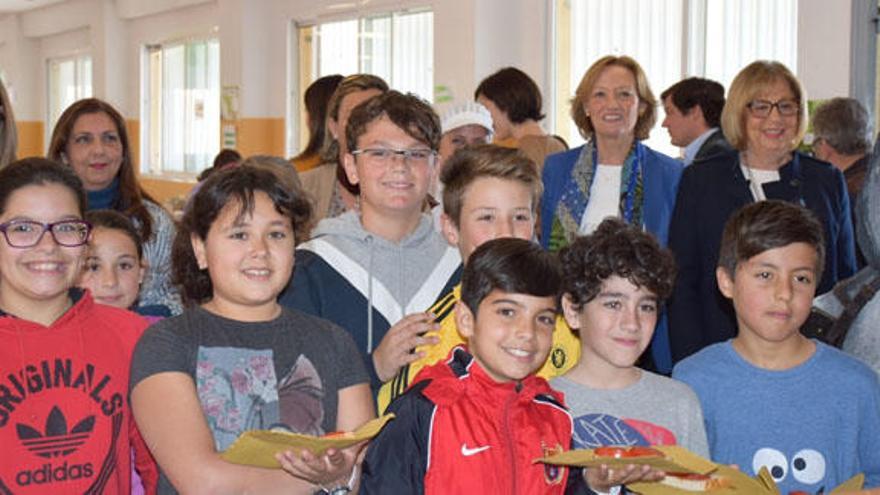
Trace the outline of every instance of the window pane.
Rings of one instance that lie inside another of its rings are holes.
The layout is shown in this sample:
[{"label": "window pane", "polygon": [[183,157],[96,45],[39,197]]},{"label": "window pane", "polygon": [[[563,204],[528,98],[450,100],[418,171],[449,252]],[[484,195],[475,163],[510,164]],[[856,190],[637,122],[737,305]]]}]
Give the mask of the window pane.
[{"label": "window pane", "polygon": [[336,73],[348,75],[358,72],[358,20],[319,24],[317,31],[318,65],[319,69],[317,77]]},{"label": "window pane", "polygon": [[[433,55],[433,13],[429,11],[419,11],[388,14],[307,26],[298,26],[297,40],[299,46],[291,51],[296,53],[298,66],[297,89],[291,89],[291,94],[298,90],[299,97],[290,106],[290,115],[297,115],[287,121],[297,122],[301,128],[305,127],[304,114],[298,106],[308,85],[319,77],[334,74],[348,75],[358,73],[366,73],[381,76],[392,88],[405,92],[412,92],[429,101],[433,101],[434,76]],[[298,151],[291,140],[293,136],[300,134],[299,145],[305,144],[307,133],[288,129],[288,146],[290,155]]]},{"label": "window pane", "polygon": [[719,81],[727,88],[739,70],[753,61],[760,59],[776,60],[786,65],[792,72],[796,72],[797,52],[797,0],[777,0],[770,2],[758,0],[725,0],[724,2],[710,1],[706,2],[706,16],[705,77]]},{"label": "window pane", "polygon": [[219,45],[216,41],[191,43],[186,46],[186,102],[185,123],[187,130],[187,137],[185,141],[184,170],[190,173],[197,173],[206,167],[219,148]]},{"label": "window pane", "polygon": [[[567,115],[569,102],[581,79],[591,64],[605,55],[627,55],[635,59],[646,72],[650,86],[656,96],[664,89],[680,79],[682,69],[682,0],[593,0],[586,2],[571,2],[570,23],[571,48],[570,85],[572,94],[560,95],[558,111]],[[677,156],[677,149],[670,145],[667,133],[657,132],[660,118],[646,145]],[[557,130],[574,146],[583,141],[574,123],[569,119],[568,128]]]},{"label": "window pane", "polygon": [[91,57],[81,57],[77,59],[77,99],[87,98],[93,96],[92,87],[92,62]]},{"label": "window pane", "polygon": [[178,174],[195,175],[207,167],[220,148],[220,101],[219,40],[213,39],[147,46],[147,64],[149,73],[147,79],[148,101],[144,108],[144,159],[149,162],[141,168],[145,171],[160,174]]},{"label": "window pane", "polygon": [[183,156],[184,152],[184,137],[186,118],[185,54],[185,47],[181,45],[164,47],[163,53],[162,96],[162,170],[166,172],[171,171],[180,172],[184,170]]},{"label": "window pane", "polygon": [[401,91],[415,93],[429,101],[433,101],[433,15],[431,11],[411,14],[394,15],[393,42],[393,75],[391,79],[393,87]]},{"label": "window pane", "polygon": [[49,60],[47,73],[48,79],[48,106],[47,133],[51,133],[58,119],[65,109],[77,100],[92,96],[91,57],[85,56]]},{"label": "window pane", "polygon": [[389,82],[391,81],[392,51],[391,37],[392,37],[390,16],[363,19],[361,23],[361,32],[359,37],[361,54],[359,72],[372,74],[380,77]]}]

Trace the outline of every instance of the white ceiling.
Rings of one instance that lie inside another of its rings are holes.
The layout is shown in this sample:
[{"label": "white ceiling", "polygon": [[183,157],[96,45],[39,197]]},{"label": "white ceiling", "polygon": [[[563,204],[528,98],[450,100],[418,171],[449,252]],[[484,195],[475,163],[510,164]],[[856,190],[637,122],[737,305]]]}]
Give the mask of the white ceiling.
[{"label": "white ceiling", "polygon": [[0,0],[0,14],[9,13],[20,12],[34,9],[61,2],[65,0]]}]

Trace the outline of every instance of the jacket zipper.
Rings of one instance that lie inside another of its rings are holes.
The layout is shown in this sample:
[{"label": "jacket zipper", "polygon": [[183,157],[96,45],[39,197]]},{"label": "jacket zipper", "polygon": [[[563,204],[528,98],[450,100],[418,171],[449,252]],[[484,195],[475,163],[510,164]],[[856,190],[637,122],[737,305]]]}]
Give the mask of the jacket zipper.
[{"label": "jacket zipper", "polygon": [[504,429],[502,433],[507,441],[508,451],[510,457],[511,475],[511,489],[510,493],[513,495],[517,494],[517,487],[516,480],[518,479],[517,472],[515,446],[510,425],[511,406],[517,400],[517,394],[514,392],[508,400],[506,401],[504,409]]}]

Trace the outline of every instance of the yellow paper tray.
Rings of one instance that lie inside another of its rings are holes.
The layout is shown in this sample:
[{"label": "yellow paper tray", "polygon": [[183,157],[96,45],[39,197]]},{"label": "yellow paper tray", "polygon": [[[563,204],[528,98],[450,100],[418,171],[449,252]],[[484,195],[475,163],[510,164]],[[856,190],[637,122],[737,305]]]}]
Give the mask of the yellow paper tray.
[{"label": "yellow paper tray", "polygon": [[[753,478],[742,472],[724,465],[717,465],[717,468],[711,474],[725,477],[729,482],[729,486],[705,492],[712,495],[769,495],[773,492],[768,492],[757,479]],[[653,483],[634,483],[626,486],[632,491],[644,495],[692,495],[699,492],[688,491],[655,482]]]},{"label": "yellow paper tray", "polygon": [[[593,450],[573,450],[542,458],[535,461],[550,464],[587,467],[605,465],[610,467],[631,465],[648,465],[667,472],[680,472],[684,473],[713,474],[726,477],[731,484],[727,487],[706,492],[715,495],[780,495],[779,490],[766,468],[762,468],[758,476],[753,478],[742,472],[726,465],[716,464],[695,454],[680,446],[651,446],[661,452],[664,456],[642,457],[614,459],[596,456]],[[643,495],[691,495],[695,492],[676,488],[656,482],[631,483],[627,487],[630,491]],[[831,491],[831,495],[846,493],[861,489],[865,475],[859,474]]]},{"label": "yellow paper tray", "polygon": [[577,450],[572,450],[539,459],[542,463],[571,466],[594,467],[602,465],[617,467],[629,465],[648,465],[654,468],[669,472],[708,474],[717,468],[716,464],[697,455],[680,446],[652,446],[652,448],[662,452],[664,456],[650,456],[626,458],[613,458],[597,456],[591,449]]},{"label": "yellow paper tray", "polygon": [[253,430],[242,433],[230,447],[220,455],[228,462],[266,468],[280,469],[280,465],[275,458],[275,454],[289,450],[299,453],[303,450],[307,450],[317,456],[323,455],[330,448],[343,449],[375,437],[388,421],[394,418],[394,413],[389,413],[366,423],[354,431],[331,437],[320,437],[276,431],[262,430]]}]

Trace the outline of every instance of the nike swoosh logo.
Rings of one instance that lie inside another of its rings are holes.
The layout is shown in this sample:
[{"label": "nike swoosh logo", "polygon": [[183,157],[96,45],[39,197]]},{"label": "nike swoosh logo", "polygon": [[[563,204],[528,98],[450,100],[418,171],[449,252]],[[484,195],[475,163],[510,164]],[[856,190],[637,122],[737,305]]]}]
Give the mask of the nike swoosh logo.
[{"label": "nike swoosh logo", "polygon": [[466,457],[475,455],[486,450],[491,447],[487,445],[482,447],[468,448],[465,442],[461,447],[461,454]]}]

